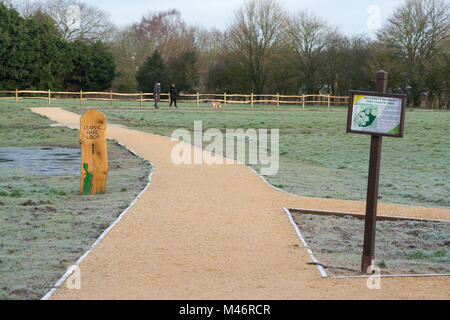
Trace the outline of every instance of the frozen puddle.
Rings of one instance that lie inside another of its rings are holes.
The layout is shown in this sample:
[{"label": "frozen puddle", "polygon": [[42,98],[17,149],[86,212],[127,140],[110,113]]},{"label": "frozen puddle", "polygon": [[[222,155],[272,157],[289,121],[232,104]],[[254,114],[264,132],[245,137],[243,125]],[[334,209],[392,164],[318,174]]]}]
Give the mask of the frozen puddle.
[{"label": "frozen puddle", "polygon": [[7,148],[0,148],[0,168],[10,167],[8,168],[26,169],[30,174],[45,175],[76,175],[80,173],[80,169],[81,153],[80,149],[72,148],[48,147],[19,148],[13,147],[9,147]]}]

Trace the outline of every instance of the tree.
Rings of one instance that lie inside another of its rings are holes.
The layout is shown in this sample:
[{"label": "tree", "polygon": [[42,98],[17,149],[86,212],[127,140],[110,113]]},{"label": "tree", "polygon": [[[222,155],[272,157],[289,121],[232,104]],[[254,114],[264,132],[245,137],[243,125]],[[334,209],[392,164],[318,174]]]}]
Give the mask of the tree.
[{"label": "tree", "polygon": [[263,93],[267,82],[273,60],[273,53],[282,41],[282,22],[283,12],[281,8],[275,0],[251,0],[245,2],[244,7],[240,8],[236,11],[233,23],[229,30],[229,43],[231,51],[240,66],[240,76],[249,80],[251,86],[250,90],[259,93]]},{"label": "tree", "polygon": [[241,76],[242,71],[240,67],[239,61],[234,61],[235,56],[230,52],[225,49],[217,55],[213,61],[211,61],[208,67],[208,73],[206,85],[207,89],[212,92],[226,92],[230,93],[234,92],[239,93],[251,92],[248,83],[248,78]]},{"label": "tree", "polygon": [[9,9],[0,3],[0,66],[0,88],[11,90],[15,88],[22,89],[34,89],[41,90],[48,89],[95,90],[104,90],[110,88],[115,75],[115,67],[114,58],[105,45],[100,42],[91,44],[80,41],[68,42],[60,39],[50,17],[39,11],[34,15],[23,19],[15,9]]},{"label": "tree", "polygon": [[162,91],[168,91],[170,84],[167,83],[166,76],[166,66],[164,61],[159,50],[155,50],[152,55],[147,58],[147,59],[137,72],[136,77],[136,82],[137,80],[139,90],[146,92],[153,92],[154,85],[157,81],[161,82],[161,87]]},{"label": "tree", "polygon": [[426,73],[430,71],[427,67],[427,63],[435,58],[443,48],[442,45],[449,36],[449,4],[443,0],[407,0],[404,4],[396,10],[394,14],[389,18],[386,26],[380,30],[377,35],[378,39],[387,49],[392,61],[400,67],[394,71],[403,75],[405,80],[404,87],[408,85],[412,87],[411,94],[411,99],[414,106],[420,106],[420,101],[423,93],[426,89],[425,80],[427,77]]},{"label": "tree", "polygon": [[198,86],[200,91],[210,90],[209,85],[211,85],[209,76],[209,69],[215,67],[224,51],[224,44],[227,42],[226,33],[216,29],[207,29],[199,27],[195,29],[195,47],[197,59],[197,68],[199,75],[199,82]]},{"label": "tree", "polygon": [[24,17],[34,16],[39,11],[43,12],[52,18],[58,30],[59,34],[64,41],[82,41],[95,43],[97,40],[105,41],[109,40],[114,27],[110,20],[110,15],[94,6],[91,6],[77,0],[53,0],[37,1],[21,0],[15,1],[15,5]]},{"label": "tree", "polygon": [[7,90],[15,88],[38,89],[52,89],[61,87],[61,77],[68,69],[65,59],[66,44],[55,35],[53,26],[45,21],[38,21],[31,17],[26,19],[21,17],[15,9],[9,9],[0,2],[0,66],[0,87]]},{"label": "tree", "polygon": [[326,48],[323,53],[323,58],[325,62],[322,67],[323,76],[322,80],[330,90],[331,95],[344,96],[348,95],[348,91],[352,89],[365,90],[373,90],[374,86],[374,75],[369,66],[371,57],[370,55],[373,49],[373,41],[362,35],[354,36],[350,38],[336,33],[330,38]]},{"label": "tree", "polygon": [[85,43],[81,41],[76,41],[68,44],[67,59],[70,65],[70,72],[66,73],[63,79],[63,87],[68,90],[99,91],[110,89],[115,75],[115,65],[114,58],[106,46],[100,40],[93,44]]},{"label": "tree", "polygon": [[14,7],[13,6],[13,1],[11,0],[0,0],[0,4],[2,4],[8,8]]},{"label": "tree", "polygon": [[450,37],[443,46],[443,48],[432,60],[428,61],[426,68],[430,71],[426,72],[425,85],[428,89],[428,104],[432,109],[435,105],[441,108],[450,109]]},{"label": "tree", "polygon": [[324,58],[323,52],[325,51],[331,39],[332,35],[338,31],[331,27],[323,20],[305,11],[303,11],[295,15],[288,16],[285,20],[285,31],[287,36],[287,40],[297,57],[298,66],[301,73],[301,81],[304,86],[304,93],[310,93],[317,94],[325,83],[322,74],[323,70],[322,68],[327,62]]},{"label": "tree", "polygon": [[[119,77],[114,86],[124,89],[126,87],[130,88],[137,87],[136,82],[136,73],[138,68],[142,68],[150,53],[159,50],[167,70],[167,81],[175,82],[180,91],[182,87],[186,90],[190,90],[197,85],[197,57],[195,45],[195,28],[190,27],[182,20],[181,15],[176,9],[143,16],[140,22],[134,24],[117,33],[114,42],[112,46],[115,57],[120,61],[118,71]],[[185,62],[188,65],[180,65]]]},{"label": "tree", "polygon": [[197,58],[195,50],[188,52],[181,52],[180,54],[171,56],[167,64],[167,81],[170,81],[171,83],[175,83],[179,92],[192,92],[196,86],[198,81],[198,75],[196,67]]}]

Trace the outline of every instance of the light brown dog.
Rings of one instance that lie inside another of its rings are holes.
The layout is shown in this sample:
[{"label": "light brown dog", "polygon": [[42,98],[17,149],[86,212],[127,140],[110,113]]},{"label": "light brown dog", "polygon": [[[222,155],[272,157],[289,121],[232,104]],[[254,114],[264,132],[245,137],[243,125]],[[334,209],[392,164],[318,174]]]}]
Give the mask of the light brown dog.
[{"label": "light brown dog", "polygon": [[211,102],[211,106],[212,104],[213,109],[221,109],[222,107],[222,106],[221,102]]}]

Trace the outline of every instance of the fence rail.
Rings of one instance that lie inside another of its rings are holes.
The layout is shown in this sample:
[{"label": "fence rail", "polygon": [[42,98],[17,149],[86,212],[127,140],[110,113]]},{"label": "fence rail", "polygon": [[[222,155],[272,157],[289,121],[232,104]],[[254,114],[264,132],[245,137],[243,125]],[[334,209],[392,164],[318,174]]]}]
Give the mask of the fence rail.
[{"label": "fence rail", "polygon": [[[267,94],[230,94],[224,93],[220,94],[202,93],[197,92],[193,94],[179,94],[177,101],[184,103],[195,103],[199,108],[201,103],[215,102],[219,102],[223,103],[225,108],[230,104],[250,105],[253,109],[258,104],[272,105],[278,107],[285,105],[297,105],[303,108],[307,105],[311,104],[316,105],[318,104],[325,105],[329,108],[333,105],[344,105],[348,104],[349,96],[335,96],[319,94],[295,95],[283,95],[277,94],[273,95]],[[16,90],[12,91],[0,91],[0,99],[15,99],[16,103],[23,99],[36,99],[47,100],[50,105],[52,101],[67,100],[78,100],[81,106],[84,101],[109,101],[111,107],[116,101],[139,102],[139,106],[143,107],[144,102],[153,101],[153,93],[147,93],[143,92],[135,93],[97,92],[85,92],[81,91],[77,92],[58,91],[20,90]],[[160,98],[160,102],[170,102],[170,93],[161,93]]]}]

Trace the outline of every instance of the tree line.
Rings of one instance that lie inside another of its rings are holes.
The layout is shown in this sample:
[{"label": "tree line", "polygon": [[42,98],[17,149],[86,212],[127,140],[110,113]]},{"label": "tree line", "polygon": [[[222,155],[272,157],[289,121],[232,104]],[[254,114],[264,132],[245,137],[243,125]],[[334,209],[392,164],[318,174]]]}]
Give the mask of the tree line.
[{"label": "tree line", "polygon": [[115,75],[115,65],[114,58],[108,46],[100,41],[88,42],[79,40],[69,41],[62,38],[52,19],[44,12],[38,10],[31,15],[26,17],[21,16],[15,9],[8,8],[0,2],[0,90],[28,89],[35,90],[49,89],[54,90],[104,90],[110,88]]},{"label": "tree line", "polygon": [[[373,90],[375,71],[383,69],[389,72],[389,91],[407,93],[410,106],[450,108],[450,69],[449,4],[444,0],[407,0],[393,12],[373,39],[363,35],[346,36],[324,19],[306,11],[288,12],[275,0],[248,0],[236,10],[232,22],[225,31],[188,25],[176,9],[144,15],[139,21],[123,28],[116,28],[106,12],[74,0],[21,1],[19,5],[13,1],[9,7],[0,6],[0,64],[5,67],[0,70],[0,88],[54,88],[90,90],[112,89],[121,92],[152,91],[155,81],[161,81],[163,91],[167,91],[171,83],[175,83],[179,91],[184,92],[310,94],[324,93],[346,97],[350,89]],[[75,22],[68,18],[75,7]]]}]

